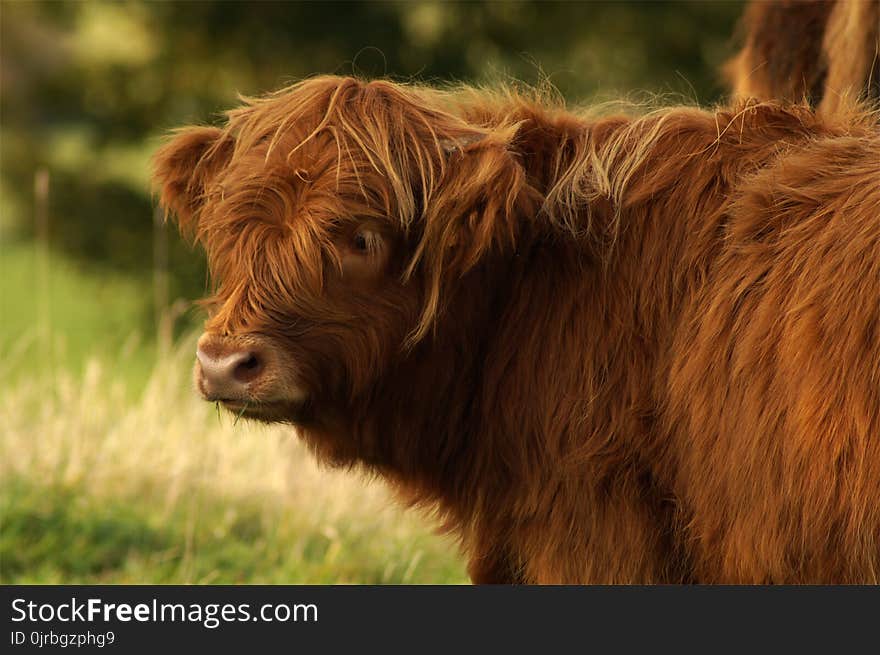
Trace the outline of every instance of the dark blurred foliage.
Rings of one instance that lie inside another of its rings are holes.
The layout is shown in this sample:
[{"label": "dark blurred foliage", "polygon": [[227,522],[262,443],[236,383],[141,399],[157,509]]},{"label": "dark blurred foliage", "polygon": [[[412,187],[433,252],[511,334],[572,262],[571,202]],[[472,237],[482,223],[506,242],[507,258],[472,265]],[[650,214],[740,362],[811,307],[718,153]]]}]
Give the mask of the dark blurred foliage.
[{"label": "dark blurred foliage", "polygon": [[[46,165],[51,173],[51,244],[91,266],[106,267],[120,274],[148,277],[152,266],[152,200],[148,182],[149,155],[166,129],[186,123],[218,121],[219,111],[236,104],[236,94],[256,95],[315,73],[350,73],[427,81],[488,81],[513,77],[533,84],[548,78],[568,98],[580,101],[643,90],[712,103],[720,96],[718,65],[729,54],[740,2],[358,2],[113,2],[4,2],[0,13],[2,152],[2,226],[5,239],[30,237],[34,170]],[[171,246],[172,297],[196,297],[204,290],[205,276],[201,257],[173,236]]]}]

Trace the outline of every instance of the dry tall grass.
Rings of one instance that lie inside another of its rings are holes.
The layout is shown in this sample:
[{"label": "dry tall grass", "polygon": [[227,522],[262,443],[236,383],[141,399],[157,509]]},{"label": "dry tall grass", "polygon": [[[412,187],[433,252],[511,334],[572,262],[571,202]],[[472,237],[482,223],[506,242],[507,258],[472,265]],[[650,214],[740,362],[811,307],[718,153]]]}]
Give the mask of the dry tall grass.
[{"label": "dry tall grass", "polygon": [[[465,580],[452,542],[432,535],[428,519],[396,508],[382,485],[354,473],[321,469],[288,426],[266,427],[242,421],[197,399],[188,380],[193,342],[190,338],[167,360],[158,364],[142,395],[133,403],[119,373],[125,362],[90,361],[81,377],[59,369],[52,376],[19,382],[0,398],[0,493],[3,497],[1,574],[5,581],[246,582],[442,582]],[[89,566],[54,566],[66,545],[46,546],[44,540],[67,530]],[[92,561],[108,541],[119,538],[119,513],[140,537],[126,539],[112,562]],[[101,516],[101,529],[89,527],[96,516]],[[68,528],[58,527],[59,514]]]}]

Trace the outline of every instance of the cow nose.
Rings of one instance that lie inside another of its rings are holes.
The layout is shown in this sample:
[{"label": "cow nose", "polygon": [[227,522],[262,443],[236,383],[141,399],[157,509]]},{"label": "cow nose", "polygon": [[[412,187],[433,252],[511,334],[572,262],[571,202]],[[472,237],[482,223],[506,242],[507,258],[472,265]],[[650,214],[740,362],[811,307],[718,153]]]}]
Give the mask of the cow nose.
[{"label": "cow nose", "polygon": [[263,362],[257,353],[251,350],[241,350],[216,354],[208,352],[200,347],[195,353],[201,370],[203,390],[207,398],[211,400],[230,400],[239,399],[245,396],[249,384],[262,374]]}]

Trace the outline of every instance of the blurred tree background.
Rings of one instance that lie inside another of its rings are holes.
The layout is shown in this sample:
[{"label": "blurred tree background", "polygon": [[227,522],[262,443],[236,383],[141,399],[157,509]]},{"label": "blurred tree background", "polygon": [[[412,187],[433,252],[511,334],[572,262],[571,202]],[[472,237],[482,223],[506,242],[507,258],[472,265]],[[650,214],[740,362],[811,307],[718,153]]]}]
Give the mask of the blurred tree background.
[{"label": "blurred tree background", "polygon": [[[149,186],[149,158],[165,131],[181,124],[218,121],[221,110],[237,104],[236,94],[259,94],[315,73],[390,76],[397,79],[482,81],[513,77],[532,84],[547,78],[569,99],[583,102],[646,90],[711,104],[721,95],[717,66],[732,50],[731,36],[742,5],[738,2],[261,2],[4,2],[0,14],[2,150],[0,186],[0,243],[5,253],[34,237],[34,172],[43,167],[51,173],[49,244],[77,267],[107,278],[122,278],[137,297],[137,328],[150,335],[155,318],[150,288],[153,263],[152,218],[154,203]],[[169,237],[170,298],[196,298],[205,290],[203,259],[173,235]],[[5,311],[17,313],[7,298]]]}]

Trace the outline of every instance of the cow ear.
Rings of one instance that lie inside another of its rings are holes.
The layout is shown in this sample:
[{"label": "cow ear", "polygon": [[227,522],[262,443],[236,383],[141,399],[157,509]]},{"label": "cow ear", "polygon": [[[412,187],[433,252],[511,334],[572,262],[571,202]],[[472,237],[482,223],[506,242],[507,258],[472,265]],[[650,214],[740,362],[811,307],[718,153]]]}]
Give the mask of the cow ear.
[{"label": "cow ear", "polygon": [[153,184],[159,195],[161,205],[168,211],[176,215],[181,231],[191,235],[196,232],[199,212],[204,202],[207,188],[216,175],[230,161],[234,147],[234,138],[216,127],[186,127],[175,131],[169,141],[156,152],[153,159]]},{"label": "cow ear", "polygon": [[442,180],[426,203],[420,237],[408,270],[409,275],[417,268],[424,272],[426,288],[424,309],[419,324],[410,336],[409,343],[414,343],[430,331],[445,299],[452,295],[454,285],[491,253],[503,254],[513,252],[521,232],[536,214],[541,204],[541,197],[529,183],[520,156],[512,150],[511,143],[517,128],[513,126],[492,133],[461,137],[450,144],[442,143],[446,158]]}]

